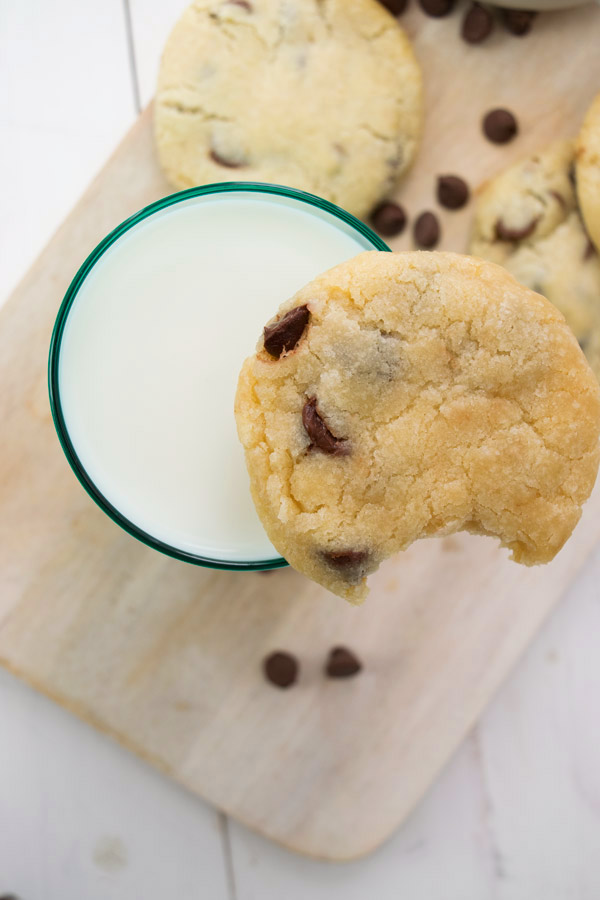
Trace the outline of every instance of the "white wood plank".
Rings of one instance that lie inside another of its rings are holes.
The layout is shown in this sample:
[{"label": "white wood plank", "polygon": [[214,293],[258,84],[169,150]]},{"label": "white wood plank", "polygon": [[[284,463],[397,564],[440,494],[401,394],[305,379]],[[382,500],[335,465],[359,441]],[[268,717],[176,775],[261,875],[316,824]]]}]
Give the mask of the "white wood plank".
[{"label": "white wood plank", "polygon": [[1,740],[0,745],[0,895],[10,891],[27,900],[160,900],[164,898],[225,900],[229,897],[218,816],[212,809],[71,716],[0,669]]},{"label": "white wood plank", "polygon": [[600,552],[596,553],[528,653],[526,659],[489,709],[480,724],[482,772],[488,801],[487,824],[495,851],[497,900],[529,900],[543,896],[544,900],[597,900],[600,895],[600,718],[598,714],[600,691],[600,658],[598,640],[600,633]]},{"label": "white wood plank", "polygon": [[483,802],[473,743],[470,738],[451,761],[435,786],[400,830],[382,847],[371,856],[358,861],[344,864],[326,863],[295,856],[263,839],[234,822],[229,823],[238,900],[336,900],[363,900],[370,897],[380,900],[397,900],[403,896],[414,900],[493,900],[493,863],[483,823]]},{"label": "white wood plank", "polygon": [[30,264],[116,144],[135,116],[127,50],[122,0],[79,3],[68,0],[27,0],[4,0],[0,5],[0,142],[0,166],[4,174],[0,221],[0,303]]},{"label": "white wood plank", "polygon": [[183,11],[189,4],[191,0],[128,0],[130,9],[136,65],[142,106],[146,105],[154,97],[160,59],[166,40],[173,26]]}]

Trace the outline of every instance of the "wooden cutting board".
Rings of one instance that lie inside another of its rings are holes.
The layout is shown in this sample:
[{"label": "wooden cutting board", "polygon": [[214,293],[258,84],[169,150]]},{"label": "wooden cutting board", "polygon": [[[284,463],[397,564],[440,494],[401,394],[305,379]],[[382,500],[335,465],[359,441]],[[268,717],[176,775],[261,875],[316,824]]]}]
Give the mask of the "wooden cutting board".
[{"label": "wooden cutting board", "polygon": [[[54,316],[73,273],[98,240],[122,219],[169,190],[156,165],[151,138],[151,111],[145,112],[22,282],[0,316],[0,414],[3,428],[0,461],[0,661],[12,671],[221,809],[292,849],[328,859],[347,859],[366,853],[384,840],[412,809],[479,714],[539,626],[569,586],[600,537],[600,491],[595,492],[571,541],[550,566],[529,570],[510,563],[492,539],[463,536],[422,542],[388,563],[371,579],[372,593],[364,608],[353,609],[289,569],[262,574],[231,574],[200,569],[160,556],[129,537],[97,510],[71,473],[54,433],[47,401],[46,357]],[[435,174],[461,173],[473,184],[516,157],[554,137],[575,134],[586,106],[600,86],[600,9],[590,6],[577,11],[540,17],[531,36],[521,40],[497,33],[485,47],[466,47],[457,37],[458,19],[430,20],[413,8],[406,21],[424,68],[427,90],[427,117],[422,152],[399,195],[411,215],[433,205]],[[277,647],[292,651],[301,659],[301,683],[286,693],[263,683],[259,664],[264,654]],[[498,104],[514,109],[521,123],[521,137],[503,149],[488,144],[479,133],[481,113]],[[341,642],[357,650],[365,671],[353,681],[326,681],[321,672],[328,648]],[[442,214],[443,248],[464,250],[471,210]],[[410,246],[406,235],[394,247]]]}]

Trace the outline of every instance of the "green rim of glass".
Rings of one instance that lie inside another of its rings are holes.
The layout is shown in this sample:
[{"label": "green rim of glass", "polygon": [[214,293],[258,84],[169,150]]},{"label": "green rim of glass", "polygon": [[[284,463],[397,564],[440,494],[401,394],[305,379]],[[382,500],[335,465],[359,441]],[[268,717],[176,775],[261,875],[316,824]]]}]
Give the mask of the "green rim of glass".
[{"label": "green rim of glass", "polygon": [[390,251],[386,243],[365,224],[344,210],[325,200],[309,193],[282,186],[255,182],[226,182],[199,186],[169,195],[143,208],[116,227],[92,251],[76,273],[64,297],[58,312],[50,343],[48,370],[49,399],[55,428],[64,453],[73,471],[86,492],[103,512],[126,532],[146,545],[172,558],[192,564],[215,569],[234,571],[263,571],[287,566],[286,560],[281,557],[265,560],[243,561],[226,561],[183,551],[156,538],[129,520],[103,495],[89,476],[78,456],[69,436],[62,410],[58,375],[61,343],[69,312],[84,281],[103,254],[125,233],[155,213],[189,199],[206,195],[233,192],[254,193],[283,196],[320,209],[349,225],[369,242],[375,250]]}]

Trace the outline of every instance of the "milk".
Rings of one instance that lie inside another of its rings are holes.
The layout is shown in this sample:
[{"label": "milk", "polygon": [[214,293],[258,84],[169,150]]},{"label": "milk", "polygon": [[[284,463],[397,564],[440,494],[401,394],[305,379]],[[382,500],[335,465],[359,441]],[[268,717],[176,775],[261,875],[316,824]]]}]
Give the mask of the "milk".
[{"label": "milk", "polygon": [[237,377],[244,358],[253,352],[262,328],[281,303],[319,273],[373,245],[349,225],[296,199],[241,192],[194,197],[154,213],[120,237],[100,258],[82,284],[67,319],[60,349],[58,385],[66,428],[80,462],[102,496],[135,526],[176,550],[223,562],[259,563],[277,558],[253,507],[242,451],[237,438],[233,410]]}]

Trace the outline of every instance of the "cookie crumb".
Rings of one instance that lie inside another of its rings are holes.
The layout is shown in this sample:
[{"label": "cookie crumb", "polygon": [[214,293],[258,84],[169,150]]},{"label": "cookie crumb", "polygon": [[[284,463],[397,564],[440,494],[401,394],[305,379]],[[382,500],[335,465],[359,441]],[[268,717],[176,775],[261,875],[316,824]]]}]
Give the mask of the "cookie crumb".
[{"label": "cookie crumb", "polygon": [[264,660],[263,665],[263,669],[266,679],[275,686],[285,689],[291,686],[297,681],[298,671],[298,663],[295,657],[288,653],[281,651],[276,651],[267,656]]},{"label": "cookie crumb", "polygon": [[325,669],[327,676],[331,678],[344,678],[351,677],[359,673],[362,669],[362,664],[353,652],[344,647],[339,646],[333,648],[330,652],[327,661]]},{"label": "cookie crumb", "polygon": [[489,111],[484,117],[482,125],[485,136],[493,143],[502,144],[506,143],[513,139],[518,133],[518,126],[516,118],[509,110],[500,108]]}]

